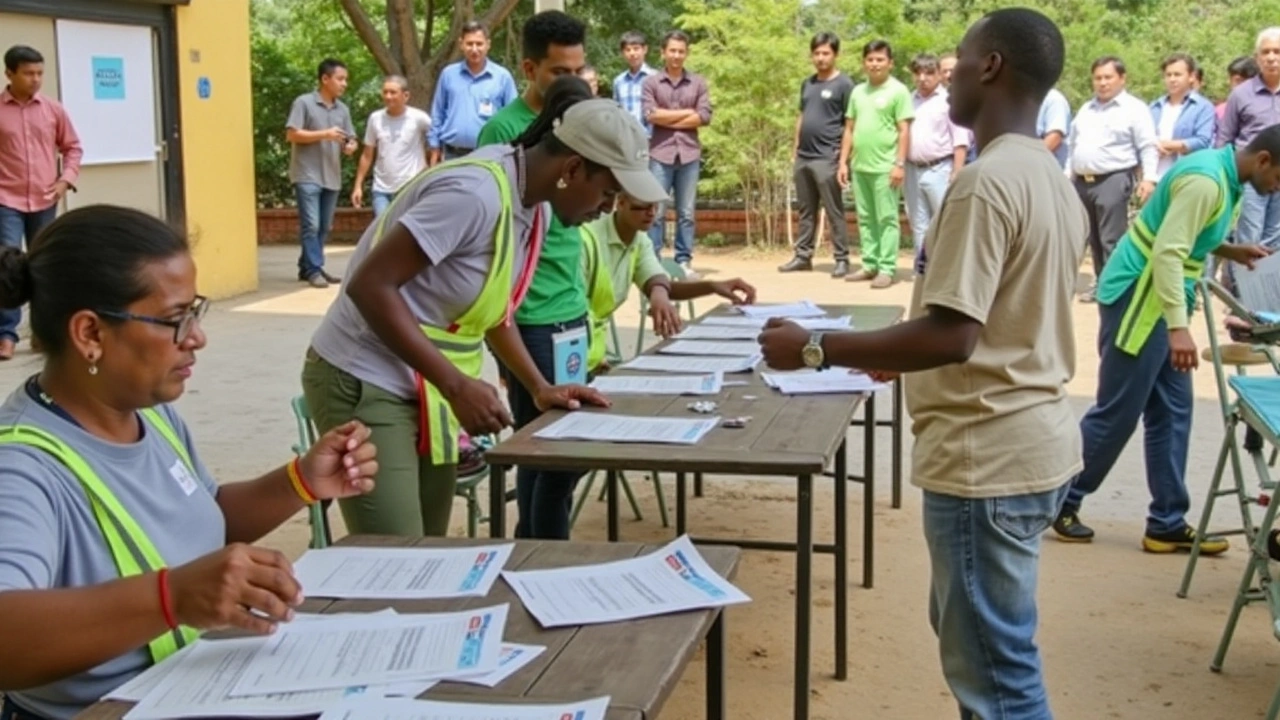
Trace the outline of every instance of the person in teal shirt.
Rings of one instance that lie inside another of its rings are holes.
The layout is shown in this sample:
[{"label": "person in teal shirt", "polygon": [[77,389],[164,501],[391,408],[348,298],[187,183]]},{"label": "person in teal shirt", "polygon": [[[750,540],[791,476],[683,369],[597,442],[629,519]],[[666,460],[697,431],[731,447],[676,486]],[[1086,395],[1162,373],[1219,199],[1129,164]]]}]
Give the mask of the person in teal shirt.
[{"label": "person in teal shirt", "polygon": [[[553,216],[545,238],[540,259],[529,289],[515,316],[516,327],[532,359],[548,382],[555,383],[554,334],[586,325],[588,305],[582,268],[582,242],[578,228],[566,226]],[[493,116],[481,129],[478,146],[511,142],[528,128],[542,108],[546,90],[558,77],[578,75],[585,66],[585,24],[561,11],[546,11],[533,15],[522,27],[523,58],[521,64],[528,86],[522,96]],[[519,517],[515,532],[517,538],[568,539],[572,492],[581,474],[577,472],[549,471],[520,466],[517,470],[517,501]],[[509,368],[499,363],[500,376],[506,387],[515,429],[519,429],[536,419],[543,411]],[[583,92],[591,93],[583,82]]]},{"label": "person in teal shirt", "polygon": [[[1244,149],[1229,147],[1190,153],[1168,170],[1122,239],[1099,278],[1096,296],[1100,313],[1098,387],[1095,403],[1081,421],[1084,469],[1075,479],[1053,527],[1061,541],[1090,542],[1095,534],[1077,516],[1085,497],[1099,488],[1142,418],[1148,486],[1152,496],[1142,546],[1147,552],[1166,553],[1189,550],[1197,537],[1184,518],[1190,507],[1185,475],[1194,399],[1191,372],[1198,364],[1197,348],[1188,328],[1195,297],[1195,285],[1210,254],[1252,267],[1253,261],[1271,253],[1260,246],[1225,243],[1246,186],[1265,196],[1280,190],[1280,124],[1265,129]],[[1202,537],[1201,553],[1220,554],[1230,547],[1225,537]]]},{"label": "person in teal shirt", "polygon": [[875,39],[863,48],[863,64],[868,80],[853,89],[848,106],[844,141],[841,148],[839,177],[843,186],[849,183],[849,160],[852,153],[852,177],[857,210],[862,269],[846,279],[854,282],[871,281],[874,289],[888,288],[894,281],[900,240],[899,202],[910,135],[909,125],[914,116],[911,93],[905,85],[890,75],[893,67],[893,52],[889,42]]}]

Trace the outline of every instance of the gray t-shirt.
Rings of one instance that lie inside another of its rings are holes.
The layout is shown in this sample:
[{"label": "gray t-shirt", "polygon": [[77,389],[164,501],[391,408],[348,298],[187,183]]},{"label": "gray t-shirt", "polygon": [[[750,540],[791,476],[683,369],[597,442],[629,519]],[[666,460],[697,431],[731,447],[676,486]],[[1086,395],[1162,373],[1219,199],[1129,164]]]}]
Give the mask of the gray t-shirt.
[{"label": "gray t-shirt", "polygon": [[819,80],[816,75],[811,76],[802,83],[800,102],[801,122],[797,157],[801,159],[812,160],[820,159],[838,161],[845,120],[845,112],[855,83],[842,73],[825,81]]},{"label": "gray t-shirt", "polygon": [[[467,166],[435,172],[404,188],[386,214],[388,232],[398,223],[408,229],[431,264],[401,288],[399,292],[420,324],[446,328],[474,304],[487,278],[494,255],[494,236],[501,206],[499,190],[490,172],[483,168]],[[413,371],[378,338],[346,293],[346,286],[370,251],[375,241],[376,222],[365,232],[352,255],[341,290],[312,338],[312,348],[329,363],[368,383],[408,399],[417,397]],[[468,159],[499,160],[507,173],[513,198],[513,229],[517,242],[512,278],[513,288],[524,268],[531,245],[531,227],[536,207],[524,208],[518,197],[513,148],[507,144],[486,146],[468,155]],[[551,210],[543,207],[540,233],[545,233]]]},{"label": "gray t-shirt", "polygon": [[[330,190],[341,190],[341,170],[342,149],[346,141],[323,140],[315,143],[291,145],[289,176],[292,183],[313,183]],[[342,129],[351,137],[357,135],[348,108],[341,100],[335,100],[333,105],[326,105],[317,90],[300,96],[293,102],[285,127],[297,130],[318,131],[338,127]]]},{"label": "gray t-shirt", "polygon": [[[144,423],[144,439],[124,446],[97,438],[33,400],[22,386],[0,406],[0,426],[31,425],[51,433],[80,454],[144,531],[169,567],[180,566],[225,546],[225,520],[216,501],[217,485],[200,462],[185,424],[169,406],[157,408],[182,440],[197,469],[194,483],[175,450],[161,434]],[[87,587],[119,579],[117,569],[79,480],[48,453],[25,445],[1,444],[0,449],[0,591]],[[34,689],[10,693],[18,704],[32,712],[56,720],[69,719],[149,666],[152,660],[145,646],[78,675]]]}]

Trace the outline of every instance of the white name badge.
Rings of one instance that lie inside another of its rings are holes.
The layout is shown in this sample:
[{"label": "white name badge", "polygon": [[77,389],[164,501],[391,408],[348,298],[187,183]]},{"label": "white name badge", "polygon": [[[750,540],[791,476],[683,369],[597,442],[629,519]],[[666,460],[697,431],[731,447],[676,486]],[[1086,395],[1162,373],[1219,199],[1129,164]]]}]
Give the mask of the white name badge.
[{"label": "white name badge", "polygon": [[585,326],[553,334],[552,339],[555,370],[553,381],[555,385],[576,384],[586,384],[586,361],[588,346],[587,330]]},{"label": "white name badge", "polygon": [[188,497],[192,494],[199,488],[198,482],[181,459],[178,459],[169,469],[170,474]]},{"label": "white name badge", "polygon": [[494,107],[492,103],[488,101],[484,101],[480,103],[478,113],[482,117],[489,117],[493,115],[494,111]]}]

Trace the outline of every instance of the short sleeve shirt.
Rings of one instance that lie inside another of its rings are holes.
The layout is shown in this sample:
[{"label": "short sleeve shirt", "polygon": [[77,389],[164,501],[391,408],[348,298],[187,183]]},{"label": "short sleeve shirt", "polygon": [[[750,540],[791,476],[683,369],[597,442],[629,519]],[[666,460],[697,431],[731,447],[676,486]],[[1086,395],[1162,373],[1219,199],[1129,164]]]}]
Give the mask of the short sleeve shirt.
[{"label": "short sleeve shirt", "polygon": [[418,108],[408,107],[398,116],[391,116],[383,109],[372,113],[367,124],[364,142],[366,146],[376,148],[376,157],[373,172],[373,191],[383,193],[394,193],[420,172],[426,168],[426,153],[427,135],[431,126],[431,121],[427,113]]},{"label": "short sleeve shirt", "polygon": [[[342,185],[341,162],[344,141],[324,140],[316,143],[292,144],[289,172],[290,181],[295,184],[304,183],[316,184],[327,190],[340,190]],[[319,92],[312,92],[296,97],[285,125],[290,129],[309,131],[319,131],[338,127],[354,138],[356,134],[347,105],[336,99],[332,105],[325,103]]]},{"label": "short sleeve shirt", "polygon": [[946,308],[982,323],[979,340],[969,360],[906,376],[906,396],[916,438],[913,453],[913,482],[927,491],[965,498],[981,498],[1045,492],[1061,486],[1082,469],[1080,432],[1065,389],[1075,370],[1073,311],[1074,288],[1088,233],[1087,217],[1072,186],[1040,139],[1008,134],[991,142],[974,163],[964,168],[950,187],[940,213],[926,236],[927,264],[914,286],[911,317],[921,317],[932,307]]},{"label": "short sleeve shirt", "polygon": [[[646,233],[638,232],[629,244],[624,244],[618,233],[614,220],[614,215],[610,213],[599,218],[584,226],[580,231],[594,240],[601,251],[601,258],[612,285],[615,310],[627,301],[631,285],[642,291],[647,282],[656,277],[668,277],[653,249],[652,241]],[[584,272],[586,263],[584,254]]]},{"label": "short sleeve shirt", "polygon": [[[385,234],[398,223],[407,229],[431,264],[399,290],[418,323],[445,328],[473,305],[485,285],[495,252],[494,236],[502,205],[499,189],[490,172],[482,167],[463,166],[434,172],[425,180],[406,187],[386,212]],[[312,338],[312,348],[329,363],[361,380],[409,400],[418,396],[413,369],[391,351],[376,334],[345,291],[350,278],[368,256],[379,237],[379,223],[373,223],[365,232],[352,255],[341,289]],[[496,160],[505,171],[513,193],[513,230],[516,240],[513,288],[527,262],[536,207],[525,208],[514,195],[517,183],[513,148],[504,145],[484,148],[469,155],[468,159]],[[543,208],[544,225],[551,210]]]},{"label": "short sleeve shirt", "polygon": [[890,77],[878,87],[866,82],[861,83],[852,90],[846,114],[854,122],[852,167],[854,171],[869,173],[889,173],[895,164],[899,136],[898,123],[913,119],[914,113],[910,90],[897,79]]}]

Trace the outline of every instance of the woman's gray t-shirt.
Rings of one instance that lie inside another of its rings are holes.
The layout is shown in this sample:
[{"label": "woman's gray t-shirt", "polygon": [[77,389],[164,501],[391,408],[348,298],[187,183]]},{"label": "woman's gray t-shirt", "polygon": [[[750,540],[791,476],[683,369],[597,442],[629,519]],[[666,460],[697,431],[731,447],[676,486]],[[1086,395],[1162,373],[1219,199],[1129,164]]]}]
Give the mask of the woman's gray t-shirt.
[{"label": "woman's gray t-shirt", "polygon": [[[169,406],[156,407],[184,443],[197,472],[193,480],[172,444],[145,422],[143,439],[130,445],[113,444],[90,434],[31,398],[22,386],[0,406],[0,428],[26,424],[49,432],[82,456],[146,534],[169,567],[180,566],[225,546],[225,519],[216,501],[217,485],[199,459],[185,424]],[[115,580],[120,576],[79,479],[49,454],[28,445],[0,443],[0,592],[93,586]],[[23,709],[56,720],[72,717],[152,664],[148,648],[144,646],[81,674],[37,688],[8,693]],[[7,651],[21,653],[21,648],[11,647]]]}]

